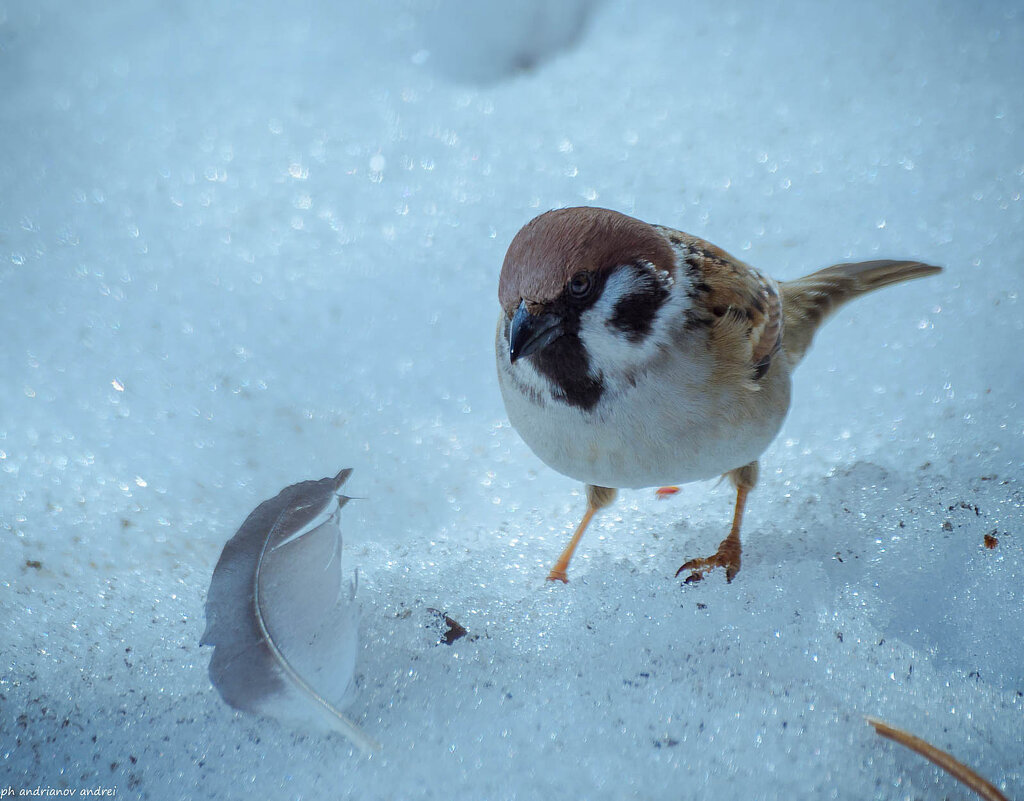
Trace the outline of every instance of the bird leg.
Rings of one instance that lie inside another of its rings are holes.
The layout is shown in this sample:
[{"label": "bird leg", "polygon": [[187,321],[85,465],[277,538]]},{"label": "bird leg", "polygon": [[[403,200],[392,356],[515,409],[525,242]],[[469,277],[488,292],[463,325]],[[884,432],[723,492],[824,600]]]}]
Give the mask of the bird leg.
[{"label": "bird leg", "polygon": [[676,571],[676,576],[685,571],[694,571],[685,579],[685,583],[700,581],[705,573],[716,567],[725,567],[727,582],[731,582],[740,569],[741,561],[740,531],[747,495],[757,482],[759,470],[757,461],[731,471],[727,475],[736,488],[737,494],[732,527],[729,534],[720,544],[715,554],[709,557],[689,560]]},{"label": "bird leg", "polygon": [[574,552],[583,534],[596,512],[612,503],[617,495],[616,489],[602,487],[591,485],[586,485],[587,508],[570,541],[547,576],[548,581],[560,581],[564,583],[568,583],[567,569]]}]

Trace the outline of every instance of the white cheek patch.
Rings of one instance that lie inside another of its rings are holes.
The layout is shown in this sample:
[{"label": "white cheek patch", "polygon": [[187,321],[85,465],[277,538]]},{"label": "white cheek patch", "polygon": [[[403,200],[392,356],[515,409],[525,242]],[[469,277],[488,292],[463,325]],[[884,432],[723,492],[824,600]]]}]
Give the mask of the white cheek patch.
[{"label": "white cheek patch", "polygon": [[640,273],[637,267],[626,265],[615,270],[607,280],[601,295],[595,304],[580,316],[580,337],[590,354],[592,371],[602,373],[607,376],[632,372],[658,355],[664,345],[671,341],[672,321],[681,319],[690,302],[685,287],[674,285],[669,276],[661,274],[656,276],[659,283],[669,291],[669,296],[655,314],[649,333],[642,336],[630,336],[611,322],[616,315],[616,308],[621,300],[635,294],[645,294],[650,286],[650,274]]},{"label": "white cheek patch", "polygon": [[[624,366],[629,366],[645,359],[647,349],[655,347],[648,336],[637,342],[630,342],[623,332],[610,324],[619,301],[640,290],[644,285],[632,267],[620,267],[609,276],[601,294],[595,304],[580,316],[580,337],[591,357],[593,367],[607,373],[614,373]],[[653,349],[649,355],[654,355]]]}]

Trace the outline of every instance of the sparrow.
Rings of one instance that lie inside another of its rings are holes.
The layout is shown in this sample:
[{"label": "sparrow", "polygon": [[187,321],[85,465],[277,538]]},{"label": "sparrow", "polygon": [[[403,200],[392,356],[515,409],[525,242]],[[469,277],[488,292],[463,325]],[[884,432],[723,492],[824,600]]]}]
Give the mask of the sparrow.
[{"label": "sparrow", "polygon": [[683,232],[602,208],[580,207],[549,211],[528,222],[511,241],[501,269],[498,292],[501,307],[496,334],[496,360],[500,388],[510,422],[536,456],[553,469],[585,484],[586,511],[547,579],[567,582],[567,568],[581,537],[596,513],[613,502],[619,489],[664,486],[726,476],[737,493],[731,530],[713,555],[684,562],[675,575],[691,570],[687,583],[720,566],[731,583],[741,566],[740,530],[747,497],[758,481],[759,458],[778,433],[791,403],[791,373],[804,356],[819,325],[844,302],[874,289],[940,272],[941,268],[910,260],[880,260],[834,265],[794,281],[778,282],[712,244]]}]

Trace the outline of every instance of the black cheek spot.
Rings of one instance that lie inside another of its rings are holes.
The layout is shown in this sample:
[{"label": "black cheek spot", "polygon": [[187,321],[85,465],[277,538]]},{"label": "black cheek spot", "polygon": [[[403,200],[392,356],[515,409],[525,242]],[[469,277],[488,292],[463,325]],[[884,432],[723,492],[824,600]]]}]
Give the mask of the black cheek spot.
[{"label": "black cheek spot", "polygon": [[658,312],[670,294],[653,276],[647,275],[645,281],[631,293],[621,298],[614,307],[612,315],[607,324],[625,333],[630,342],[637,343],[646,337],[650,332]]}]

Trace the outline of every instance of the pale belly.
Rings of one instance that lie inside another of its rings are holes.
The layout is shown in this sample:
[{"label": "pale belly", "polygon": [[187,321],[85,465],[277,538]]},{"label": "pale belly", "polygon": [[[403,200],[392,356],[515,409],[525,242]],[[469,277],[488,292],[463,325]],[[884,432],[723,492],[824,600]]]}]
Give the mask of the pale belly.
[{"label": "pale belly", "polygon": [[789,405],[789,376],[781,365],[765,376],[757,393],[743,387],[711,396],[704,381],[673,381],[668,391],[664,382],[642,381],[607,404],[604,399],[589,413],[547,397],[541,406],[514,387],[506,369],[499,369],[499,381],[510,421],[534,453],[549,466],[563,474],[591,485],[618,488],[637,488],[685,483],[714,477],[757,460],[778,433]]}]

